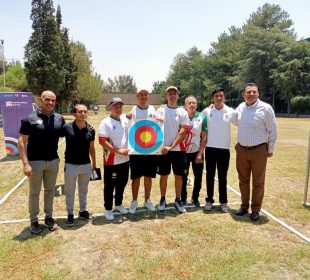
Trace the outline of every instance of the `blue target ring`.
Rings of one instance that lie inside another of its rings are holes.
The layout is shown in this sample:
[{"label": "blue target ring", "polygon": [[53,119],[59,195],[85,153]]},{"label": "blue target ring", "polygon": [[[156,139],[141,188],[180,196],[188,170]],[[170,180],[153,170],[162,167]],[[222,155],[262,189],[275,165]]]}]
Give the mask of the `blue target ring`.
[{"label": "blue target ring", "polygon": [[[135,123],[131,128],[129,132],[129,142],[136,152],[143,154],[149,154],[153,152],[160,147],[163,141],[163,133],[161,128],[155,121],[145,120],[140,120]],[[136,134],[140,127],[142,127],[142,126],[147,128],[147,130],[153,132],[149,134],[152,135],[157,135],[157,140],[151,147],[147,147],[140,145],[139,144],[136,140],[137,135]]]}]

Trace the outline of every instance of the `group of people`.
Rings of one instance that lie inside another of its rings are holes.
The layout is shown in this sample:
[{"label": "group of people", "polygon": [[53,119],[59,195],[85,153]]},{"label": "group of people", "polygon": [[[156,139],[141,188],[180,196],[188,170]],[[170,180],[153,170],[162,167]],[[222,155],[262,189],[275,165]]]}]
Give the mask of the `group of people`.
[{"label": "group of people", "polygon": [[[144,89],[137,92],[137,103],[127,115],[123,113],[123,101],[118,97],[112,98],[107,106],[111,114],[102,120],[99,126],[99,143],[103,148],[104,170],[103,178],[104,184],[104,218],[110,221],[114,219],[114,210],[121,214],[136,213],[138,206],[138,194],[141,180],[143,176],[144,190],[144,206],[150,211],[157,211],[151,200],[152,179],[159,173],[160,199],[157,208],[160,212],[166,209],[166,194],[168,179],[171,169],[174,176],[175,194],[174,206],[180,214],[186,212],[188,175],[191,163],[194,177],[193,189],[190,202],[196,207],[200,207],[199,195],[202,183],[204,160],[206,164],[206,177],[207,195],[204,210],[211,211],[214,201],[214,182],[216,170],[218,175],[220,208],[223,213],[228,212],[227,185],[227,175],[230,157],[231,124],[238,125],[238,142],[235,147],[236,151],[236,166],[238,172],[242,206],[234,213],[239,216],[246,215],[250,206],[250,183],[252,175],[252,187],[251,220],[257,222],[263,201],[267,158],[272,156],[277,134],[275,115],[271,106],[260,100],[257,84],[249,83],[244,88],[242,95],[245,100],[235,110],[225,105],[225,91],[220,87],[212,92],[212,104],[201,112],[197,112],[197,98],[191,95],[186,97],[184,107],[178,107],[179,91],[175,86],[169,86],[166,90],[167,104],[160,106],[157,110],[149,102],[149,92]],[[66,137],[65,162],[65,181],[66,203],[68,217],[66,222],[67,226],[74,226],[74,215],[73,210],[76,182],[78,186],[80,211],[79,217],[87,220],[92,218],[87,209],[87,193],[91,170],[97,168],[94,144],[95,138],[95,130],[87,121],[87,106],[78,103],[73,109],[74,121],[66,124],[62,116],[54,111],[56,96],[52,91],[44,91],[41,96],[41,109],[27,116],[22,122],[18,142],[25,175],[29,176],[29,209],[32,234],[41,234],[42,230],[38,221],[39,207],[39,197],[42,181],[44,186],[44,199],[45,225],[52,231],[58,228],[52,216],[54,189],[58,172],[59,160],[57,150],[59,137]],[[128,131],[132,120],[145,120],[150,118],[164,124],[163,143],[160,155],[129,154],[128,143]],[[128,210],[123,204],[123,193],[129,177],[129,169],[131,178],[132,200]]]}]

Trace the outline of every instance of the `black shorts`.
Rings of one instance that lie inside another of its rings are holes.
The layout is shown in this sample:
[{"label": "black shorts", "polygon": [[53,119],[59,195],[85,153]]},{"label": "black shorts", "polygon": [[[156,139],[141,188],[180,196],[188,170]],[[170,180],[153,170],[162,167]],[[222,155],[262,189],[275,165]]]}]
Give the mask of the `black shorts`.
[{"label": "black shorts", "polygon": [[186,156],[185,152],[181,151],[169,151],[166,155],[162,155],[158,156],[158,174],[161,175],[169,175],[171,171],[171,164],[172,166],[173,174],[176,175],[182,176],[187,173],[186,172]]},{"label": "black shorts", "polygon": [[156,177],[157,167],[157,155],[130,155],[130,160],[131,180],[139,178],[143,176],[154,178]]}]

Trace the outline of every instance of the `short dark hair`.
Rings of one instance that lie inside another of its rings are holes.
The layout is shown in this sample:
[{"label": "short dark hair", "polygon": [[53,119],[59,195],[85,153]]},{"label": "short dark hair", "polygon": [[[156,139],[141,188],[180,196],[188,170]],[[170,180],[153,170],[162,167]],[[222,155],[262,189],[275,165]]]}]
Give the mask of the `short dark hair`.
[{"label": "short dark hair", "polygon": [[71,110],[71,112],[72,114],[77,112],[77,107],[80,106],[85,106],[87,109],[87,106],[86,105],[81,103],[76,103],[78,104],[75,104]]},{"label": "short dark hair", "polygon": [[225,94],[224,89],[220,87],[217,88],[212,91],[212,98],[216,93],[223,92],[225,96]]},{"label": "short dark hair", "polygon": [[244,93],[246,88],[246,87],[251,86],[253,86],[257,88],[258,90],[258,87],[256,83],[252,82],[248,83],[244,86],[243,91]]}]

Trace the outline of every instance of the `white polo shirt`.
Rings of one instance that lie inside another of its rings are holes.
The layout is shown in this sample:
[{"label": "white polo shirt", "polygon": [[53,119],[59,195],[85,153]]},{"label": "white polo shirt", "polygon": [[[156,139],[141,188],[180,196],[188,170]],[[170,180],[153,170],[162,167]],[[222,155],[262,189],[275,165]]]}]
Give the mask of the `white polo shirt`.
[{"label": "white polo shirt", "polygon": [[133,120],[134,119],[140,119],[155,118],[156,111],[154,106],[150,105],[146,109],[142,109],[136,105],[134,106],[133,107],[131,111]]},{"label": "white polo shirt", "polygon": [[[107,140],[117,149],[127,149],[128,145],[128,125],[129,121],[124,114],[120,116],[120,120],[117,120],[109,116],[102,120],[100,124],[98,133],[99,135],[99,139]],[[104,149],[103,157],[104,161],[104,165],[115,165],[123,163],[129,161],[129,156],[120,155],[110,151]]]},{"label": "white polo shirt", "polygon": [[[183,108],[182,107],[172,108],[168,107],[166,104],[158,108],[156,112],[156,118],[159,119],[164,120],[164,146],[171,146],[176,138],[181,127],[182,128],[183,127],[187,129],[189,126],[189,120],[187,111]],[[173,151],[185,151],[185,146],[183,141],[181,141],[181,143],[172,149],[170,150]]]},{"label": "white polo shirt", "polygon": [[189,128],[187,131],[185,140],[184,140],[186,148],[186,153],[193,153],[198,152],[200,148],[201,136],[201,132],[206,132],[207,130],[207,122],[206,117],[202,114],[198,112],[196,112],[194,117],[189,121]]},{"label": "white polo shirt", "polygon": [[206,116],[207,120],[208,134],[207,147],[219,148],[224,149],[229,149],[231,141],[231,124],[234,120],[236,118],[236,114],[234,110],[224,104],[223,109],[217,110],[213,105],[213,108],[207,108],[203,110],[202,114]]}]

